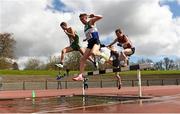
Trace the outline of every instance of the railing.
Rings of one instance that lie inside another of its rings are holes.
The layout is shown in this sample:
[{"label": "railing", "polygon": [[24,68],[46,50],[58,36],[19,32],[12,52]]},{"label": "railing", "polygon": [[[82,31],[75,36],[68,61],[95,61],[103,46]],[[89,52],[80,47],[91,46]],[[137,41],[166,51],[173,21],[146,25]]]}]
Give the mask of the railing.
[{"label": "railing", "polygon": [[[4,82],[3,81],[1,90],[29,90],[48,89],[60,89],[77,88],[81,88],[82,86],[82,82],[70,81],[50,81],[46,80],[44,81],[31,81],[13,82]],[[142,80],[142,86],[146,86],[161,85],[161,86],[166,85],[179,85],[180,83],[180,79],[145,79],[147,80]],[[116,87],[117,85],[117,81],[115,80],[106,80],[90,81],[90,79],[87,83],[89,88],[98,87],[102,88],[105,87]],[[122,83],[124,87],[133,87],[138,86],[138,80],[122,80]]]}]

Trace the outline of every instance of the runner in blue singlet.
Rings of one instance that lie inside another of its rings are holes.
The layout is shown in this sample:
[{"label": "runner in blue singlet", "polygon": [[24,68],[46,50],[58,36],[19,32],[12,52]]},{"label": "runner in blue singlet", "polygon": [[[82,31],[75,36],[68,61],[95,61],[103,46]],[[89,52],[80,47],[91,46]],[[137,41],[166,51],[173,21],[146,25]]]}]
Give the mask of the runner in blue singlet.
[{"label": "runner in blue singlet", "polygon": [[[80,61],[80,74],[76,77],[75,77],[72,79],[76,81],[81,80],[83,80],[83,76],[82,73],[84,72],[85,64],[87,60],[88,57],[92,55],[95,55],[103,57],[108,60],[109,58],[105,55],[99,51],[100,47],[100,44],[98,32],[97,28],[95,27],[95,23],[101,19],[102,19],[102,16],[98,15],[93,15],[95,14],[87,15],[85,12],[84,14],[80,14],[79,19],[80,17],[80,21],[84,24],[84,30],[86,38],[86,39],[83,40],[88,42],[88,44],[87,48],[83,56]],[[89,22],[88,20],[89,17]]]}]

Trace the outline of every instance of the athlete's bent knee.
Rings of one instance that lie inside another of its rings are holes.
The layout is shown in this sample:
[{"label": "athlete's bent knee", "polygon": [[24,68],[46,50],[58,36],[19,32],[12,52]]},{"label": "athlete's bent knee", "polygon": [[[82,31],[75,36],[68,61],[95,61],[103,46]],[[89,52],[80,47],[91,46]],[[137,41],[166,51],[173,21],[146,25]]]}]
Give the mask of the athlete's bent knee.
[{"label": "athlete's bent knee", "polygon": [[67,53],[66,52],[66,49],[64,49],[60,52],[63,54]]}]

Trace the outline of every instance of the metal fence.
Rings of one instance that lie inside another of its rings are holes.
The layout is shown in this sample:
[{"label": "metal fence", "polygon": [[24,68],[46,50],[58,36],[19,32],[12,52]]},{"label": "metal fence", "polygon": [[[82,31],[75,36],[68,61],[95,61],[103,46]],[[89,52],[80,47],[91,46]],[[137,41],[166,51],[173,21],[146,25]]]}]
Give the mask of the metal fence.
[{"label": "metal fence", "polygon": [[[51,81],[45,80],[47,81],[31,81],[13,82],[2,82],[1,85],[1,90],[34,90],[51,89],[60,89],[77,88],[81,88],[82,86],[82,82],[70,81]],[[147,86],[162,85],[179,85],[180,83],[180,79],[149,79],[145,80],[142,80],[142,86]],[[88,81],[88,87],[90,88],[101,87],[99,88],[108,87],[116,87],[117,85],[117,81],[113,80],[100,80],[98,81]],[[131,87],[138,86],[138,80],[122,80],[122,83],[124,87]]]}]

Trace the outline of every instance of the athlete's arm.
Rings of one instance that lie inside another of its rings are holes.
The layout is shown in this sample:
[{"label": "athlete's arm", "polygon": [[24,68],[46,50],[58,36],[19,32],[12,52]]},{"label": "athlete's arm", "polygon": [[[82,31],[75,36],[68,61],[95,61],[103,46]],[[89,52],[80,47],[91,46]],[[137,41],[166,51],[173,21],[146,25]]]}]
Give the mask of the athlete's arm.
[{"label": "athlete's arm", "polygon": [[66,29],[64,32],[69,36],[75,37],[75,32],[71,27],[69,28],[70,32],[69,33]]},{"label": "athlete's arm", "polygon": [[101,15],[97,15],[91,14],[90,13],[89,18],[91,18],[89,22],[91,24],[89,25],[94,25],[96,21],[97,21],[103,18]]},{"label": "athlete's arm", "polygon": [[112,43],[107,46],[110,47],[117,42],[117,37]]}]

